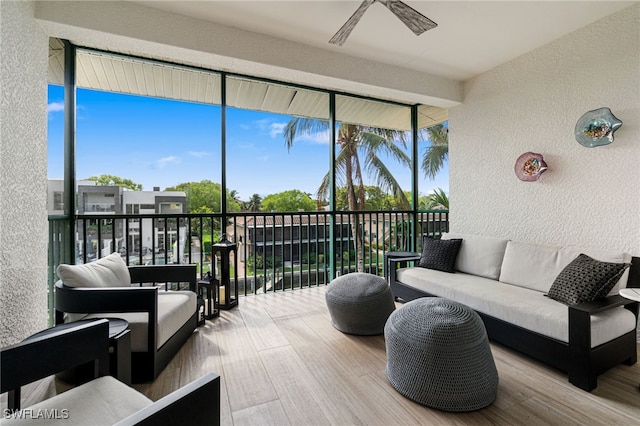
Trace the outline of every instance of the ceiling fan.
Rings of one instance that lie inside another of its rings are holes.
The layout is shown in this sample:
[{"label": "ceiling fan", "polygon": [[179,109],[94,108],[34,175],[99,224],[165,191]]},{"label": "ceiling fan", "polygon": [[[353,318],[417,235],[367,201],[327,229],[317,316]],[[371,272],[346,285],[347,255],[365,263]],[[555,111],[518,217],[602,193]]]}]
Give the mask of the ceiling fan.
[{"label": "ceiling fan", "polygon": [[420,35],[428,30],[435,28],[437,24],[400,0],[364,0],[353,14],[330,40],[329,43],[342,46],[356,25],[370,6],[376,2],[383,4],[400,19],[403,23],[417,35]]}]

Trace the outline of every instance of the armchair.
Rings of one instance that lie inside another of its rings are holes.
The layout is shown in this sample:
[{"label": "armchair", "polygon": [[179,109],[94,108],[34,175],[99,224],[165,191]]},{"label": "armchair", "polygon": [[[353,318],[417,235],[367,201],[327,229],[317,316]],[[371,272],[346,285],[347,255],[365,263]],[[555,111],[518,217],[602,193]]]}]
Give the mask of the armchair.
[{"label": "armchair", "polygon": [[[186,341],[197,326],[196,265],[169,265],[127,266],[117,252],[91,263],[82,265],[59,265],[58,276],[62,279],[55,284],[55,308],[56,324],[87,318],[118,317],[128,320],[131,333],[131,369],[133,382],[141,382],[155,379]],[[170,283],[168,282],[189,283],[189,291],[162,290],[155,286],[142,286],[142,283]],[[139,283],[140,287],[133,287],[131,283]]]},{"label": "armchair", "polygon": [[[47,336],[27,341],[1,349],[1,368],[0,393],[9,392],[8,409],[3,411],[2,425],[45,422],[49,425],[59,424],[64,425],[133,425],[220,424],[220,376],[210,373],[155,402],[107,374],[108,370],[108,321],[104,319],[81,324]],[[94,380],[20,410],[20,387],[41,379],[68,368],[83,364],[88,362],[94,364]]]}]

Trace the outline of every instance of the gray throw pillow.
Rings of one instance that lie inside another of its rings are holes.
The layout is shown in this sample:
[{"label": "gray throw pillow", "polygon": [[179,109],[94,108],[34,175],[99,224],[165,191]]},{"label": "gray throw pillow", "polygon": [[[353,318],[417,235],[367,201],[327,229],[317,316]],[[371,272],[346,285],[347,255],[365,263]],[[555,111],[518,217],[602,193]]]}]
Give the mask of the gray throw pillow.
[{"label": "gray throw pillow", "polygon": [[462,239],[457,239],[441,240],[425,237],[423,240],[423,247],[420,260],[418,266],[429,269],[437,270],[452,273],[455,271],[454,269],[456,258],[461,247]]},{"label": "gray throw pillow", "polygon": [[555,279],[549,291],[548,296],[555,300],[568,305],[572,305],[584,302],[588,302],[604,298],[615,285],[630,264],[626,263],[615,263],[598,261],[584,254],[581,254],[566,266]]}]

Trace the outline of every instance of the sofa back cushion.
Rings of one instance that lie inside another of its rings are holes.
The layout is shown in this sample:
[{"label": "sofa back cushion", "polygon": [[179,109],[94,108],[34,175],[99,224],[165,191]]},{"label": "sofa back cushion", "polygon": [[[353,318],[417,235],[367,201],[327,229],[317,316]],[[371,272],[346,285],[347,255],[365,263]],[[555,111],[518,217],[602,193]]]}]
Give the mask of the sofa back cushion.
[{"label": "sofa back cushion", "polygon": [[[602,262],[623,263],[630,263],[631,257],[628,253],[590,249],[581,249],[573,247],[567,247],[549,246],[538,244],[515,241],[509,241],[506,248],[499,279],[502,282],[547,293],[557,277],[564,268],[582,253]],[[616,294],[620,288],[625,288],[629,272],[628,268],[609,294]]]},{"label": "sofa back cushion", "polygon": [[513,241],[509,241],[507,245],[499,279],[502,282],[542,292],[548,292],[555,279],[563,269],[572,259],[566,259],[560,252],[562,247],[551,246]]},{"label": "sofa back cushion", "polygon": [[499,277],[502,263],[508,240],[491,237],[453,233],[444,233],[441,238],[446,240],[455,239],[462,239],[461,246],[456,259],[455,268],[458,271],[497,280]]},{"label": "sofa back cushion", "polygon": [[58,276],[66,286],[73,287],[129,287],[131,283],[130,275],[126,264],[118,253],[113,253],[110,255],[102,258],[90,263],[77,265],[60,264],[57,269]]}]

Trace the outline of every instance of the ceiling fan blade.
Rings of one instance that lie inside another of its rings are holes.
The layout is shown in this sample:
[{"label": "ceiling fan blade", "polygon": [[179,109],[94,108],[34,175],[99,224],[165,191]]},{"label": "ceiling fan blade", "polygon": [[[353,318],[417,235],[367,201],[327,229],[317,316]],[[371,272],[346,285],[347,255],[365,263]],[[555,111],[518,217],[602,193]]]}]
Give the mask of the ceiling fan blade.
[{"label": "ceiling fan blade", "polygon": [[330,40],[329,43],[338,45],[342,46],[356,25],[362,17],[367,9],[377,0],[364,0],[353,14]]},{"label": "ceiling fan blade", "polygon": [[378,2],[383,4],[392,12],[412,31],[417,35],[424,33],[424,32],[437,27],[437,23],[436,23],[423,15],[401,1],[397,0],[377,0]]}]

